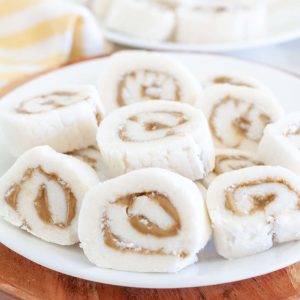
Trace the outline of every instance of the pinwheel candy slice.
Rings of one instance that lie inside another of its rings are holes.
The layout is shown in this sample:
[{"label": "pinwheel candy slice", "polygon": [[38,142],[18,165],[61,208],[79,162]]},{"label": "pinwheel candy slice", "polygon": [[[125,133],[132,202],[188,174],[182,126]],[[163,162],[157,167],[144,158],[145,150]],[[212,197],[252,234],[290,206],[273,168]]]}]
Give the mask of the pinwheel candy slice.
[{"label": "pinwheel candy slice", "polygon": [[130,36],[136,37],[147,40],[155,40],[160,41],[168,39],[171,35],[173,31],[175,23],[175,15],[173,11],[166,6],[153,1],[143,0],[144,1],[136,0],[114,0],[107,15],[105,24],[109,29],[126,34]]},{"label": "pinwheel candy slice", "polygon": [[296,112],[288,115],[283,116],[282,118],[275,123],[268,125],[265,130],[259,146],[259,153],[262,159],[266,164],[273,165],[278,165],[289,169],[300,175],[300,112]]},{"label": "pinwheel candy slice", "polygon": [[175,171],[193,180],[201,179],[214,168],[214,149],[206,120],[202,112],[187,104],[167,101],[144,101],[121,108],[108,115],[101,124],[97,136],[98,144],[102,157],[110,172],[110,176],[115,176],[120,175],[132,170],[147,167],[159,167]]},{"label": "pinwheel candy slice", "polygon": [[223,148],[234,148],[252,151],[256,151],[260,140],[263,134],[264,128],[270,123],[277,121],[283,114],[283,110],[279,104],[272,96],[258,90],[251,88],[228,85],[215,85],[205,89],[204,96],[200,105],[207,118],[216,147]]},{"label": "pinwheel candy slice", "polygon": [[266,29],[267,9],[266,4],[262,1],[245,1],[242,3],[237,3],[234,1],[217,1],[206,0],[202,1],[192,1],[188,2],[177,9],[177,15],[176,40],[182,43],[199,43],[228,42],[244,40],[253,37],[260,36],[265,33]]},{"label": "pinwheel candy slice", "polygon": [[299,177],[287,169],[281,167],[265,166],[255,166],[222,174],[213,181],[208,190],[206,198],[209,215],[212,222],[214,241],[217,251],[220,255],[226,258],[235,258],[255,254],[266,250],[270,248],[275,244],[300,239],[300,182]]},{"label": "pinwheel candy slice", "polygon": [[215,164],[214,170],[205,177],[205,178],[200,182],[207,188],[216,177],[224,173],[244,168],[259,165],[263,165],[263,162],[259,159],[258,155],[252,152],[235,149],[216,149]]},{"label": "pinwheel candy slice", "polygon": [[145,52],[147,51],[123,51],[112,55],[100,77],[99,84],[99,91],[107,110],[111,111],[122,106],[134,103],[138,101],[147,100],[157,100],[161,99],[187,103],[195,105],[199,99],[201,89],[200,84],[190,71],[177,61],[164,54]]},{"label": "pinwheel candy slice", "polygon": [[210,236],[210,226],[207,215],[204,201],[198,188],[193,182],[175,173],[163,169],[149,168],[131,172],[98,185],[88,192],[85,198],[79,218],[79,238],[85,254],[90,261],[100,267],[137,272],[174,272],[194,263],[197,259],[196,255],[206,244]]},{"label": "pinwheel candy slice", "polygon": [[47,144],[59,152],[66,152],[87,147],[95,144],[96,133],[98,125],[104,114],[104,110],[99,98],[97,91],[94,87],[86,85],[81,86],[69,85],[60,85],[29,96],[9,98],[7,100],[0,103],[0,130],[5,142],[13,156],[18,156],[27,150],[33,147]]},{"label": "pinwheel candy slice", "polygon": [[77,226],[78,222],[78,216],[82,201],[85,194],[92,186],[98,183],[98,178],[93,169],[79,160],[69,156],[55,152],[54,150],[47,146],[40,146],[27,151],[15,163],[0,179],[0,214],[6,221],[27,231],[43,240],[62,245],[70,245],[78,242]]}]

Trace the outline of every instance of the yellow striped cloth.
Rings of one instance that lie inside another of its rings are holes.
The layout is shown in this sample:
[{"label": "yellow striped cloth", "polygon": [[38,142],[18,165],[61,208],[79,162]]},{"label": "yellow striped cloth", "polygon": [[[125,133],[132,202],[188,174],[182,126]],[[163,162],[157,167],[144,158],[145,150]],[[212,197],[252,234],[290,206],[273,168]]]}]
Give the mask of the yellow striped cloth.
[{"label": "yellow striped cloth", "polygon": [[84,57],[96,55],[102,53],[103,49],[103,44],[101,34],[96,21],[90,11],[85,7],[68,2],[53,0],[0,0],[0,88],[10,82],[26,75],[59,65],[63,63]]}]

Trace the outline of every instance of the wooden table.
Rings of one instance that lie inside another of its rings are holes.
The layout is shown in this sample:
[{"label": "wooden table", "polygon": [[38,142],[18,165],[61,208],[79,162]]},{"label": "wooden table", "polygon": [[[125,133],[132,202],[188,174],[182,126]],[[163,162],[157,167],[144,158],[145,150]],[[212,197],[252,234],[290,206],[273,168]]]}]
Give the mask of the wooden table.
[{"label": "wooden table", "polygon": [[82,300],[93,299],[112,299],[116,300],[129,299],[137,300],[141,299],[146,300],[154,299],[159,300],[187,300],[206,299],[210,300],[221,299],[232,299],[275,300],[284,299],[293,300],[300,299],[300,263],[270,274],[263,276],[230,284],[198,288],[166,290],[126,288],[95,283],[64,275],[40,266],[24,258],[10,250],[4,246],[0,244],[0,300],[20,299],[33,300],[43,299],[56,300],[63,300],[67,299],[74,300],[78,299]]},{"label": "wooden table", "polygon": [[[140,300],[138,299],[147,300],[153,299],[160,300],[189,300],[208,299],[214,300],[218,299],[265,300],[279,300],[283,299],[292,300],[300,299],[300,263],[294,265],[276,272],[263,276],[230,284],[198,288],[166,290],[126,288],[95,283],[64,275],[40,266],[22,257],[0,244],[0,300],[26,299],[27,300],[62,300],[69,299],[74,300],[78,299],[82,300],[91,299],[111,299],[118,300],[127,299]],[[36,75],[31,76],[14,83],[0,91],[0,97],[21,84],[47,71]]]}]

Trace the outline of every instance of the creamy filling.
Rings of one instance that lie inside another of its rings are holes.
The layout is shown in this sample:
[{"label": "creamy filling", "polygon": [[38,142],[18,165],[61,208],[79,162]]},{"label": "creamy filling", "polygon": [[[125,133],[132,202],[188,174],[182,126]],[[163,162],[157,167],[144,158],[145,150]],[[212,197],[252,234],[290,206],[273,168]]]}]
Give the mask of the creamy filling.
[{"label": "creamy filling", "polygon": [[267,124],[271,122],[271,118],[264,112],[257,107],[253,103],[249,103],[231,96],[229,94],[213,107],[209,119],[209,125],[212,133],[215,139],[228,148],[238,148],[244,140],[249,140],[253,142],[258,143],[263,134],[263,131]]},{"label": "creamy filling", "polygon": [[138,100],[156,100],[161,99],[168,100],[181,101],[181,94],[180,87],[176,79],[168,73],[150,70],[137,70],[131,72],[124,75],[118,85],[117,92],[117,102],[118,106],[123,106],[134,102]]},{"label": "creamy filling", "polygon": [[[116,206],[118,209],[122,208],[123,217],[127,219],[128,224],[130,224],[131,228],[139,234],[154,237],[160,239],[177,236],[181,229],[181,223],[179,214],[167,196],[157,192],[153,191],[149,192],[137,193],[123,196],[111,203],[112,206]],[[189,255],[185,252],[175,253],[169,253],[165,251],[163,247],[154,250],[145,248],[143,246],[139,246],[138,241],[128,241],[127,239],[123,239],[119,234],[114,233],[111,225],[112,221],[109,217],[108,209],[104,214],[102,220],[102,231],[104,242],[107,246],[121,252],[133,252],[148,255],[169,255],[178,256],[183,258]]]},{"label": "creamy filling", "polygon": [[264,211],[268,209],[270,213],[282,212],[293,209],[300,209],[300,194],[286,181],[282,179],[276,179],[267,177],[267,178],[235,184],[225,189],[225,208],[235,215],[240,216],[252,215],[260,211]]},{"label": "creamy filling", "polygon": [[26,100],[20,103],[18,107],[16,108],[16,112],[20,114],[36,114],[43,113],[69,106],[82,101],[87,101],[89,98],[89,96],[83,95],[77,92],[65,91],[56,91],[51,93],[37,96]]},{"label": "creamy filling", "polygon": [[129,142],[144,142],[161,139],[169,136],[176,135],[179,131],[179,126],[180,126],[188,122],[188,118],[181,112],[157,111],[152,112],[142,112],[132,116],[128,118],[125,122],[119,129],[119,137],[122,141]]},{"label": "creamy filling", "polygon": [[214,173],[217,175],[223,174],[223,173],[240,169],[244,168],[258,165],[262,165],[264,163],[251,159],[250,157],[243,155],[217,155],[215,161],[215,166]]},{"label": "creamy filling", "polygon": [[[52,225],[61,228],[66,228],[70,226],[76,215],[76,206],[77,200],[68,184],[55,173],[46,173],[40,165],[39,167],[26,170],[20,182],[15,184],[10,188],[8,190],[5,196],[6,203],[22,217],[22,213],[19,209],[19,199],[25,195],[27,200],[28,195],[32,196],[35,210],[41,221],[48,225]],[[61,218],[58,212],[55,217],[52,212],[55,210],[52,203],[58,200],[57,198],[63,199],[66,203],[65,216],[63,217],[64,221],[56,221]],[[32,190],[36,190],[36,196],[32,195]],[[23,220],[24,224],[29,223],[28,220]]]},{"label": "creamy filling", "polygon": [[91,166],[94,170],[97,170],[97,167],[98,161],[100,157],[100,153],[98,149],[94,146],[90,146],[88,147],[83,149],[75,150],[65,153],[68,155],[70,155],[86,163]]},{"label": "creamy filling", "polygon": [[214,78],[213,81],[214,84],[228,84],[236,86],[242,86],[252,88],[254,87],[250,84],[236,79],[228,76],[218,76]]}]

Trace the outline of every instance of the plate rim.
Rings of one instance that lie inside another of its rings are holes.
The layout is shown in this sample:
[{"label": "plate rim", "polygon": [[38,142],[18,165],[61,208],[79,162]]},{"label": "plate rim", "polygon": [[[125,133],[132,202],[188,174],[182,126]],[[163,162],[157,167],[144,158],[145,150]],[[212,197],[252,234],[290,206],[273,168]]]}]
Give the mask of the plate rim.
[{"label": "plate rim", "polygon": [[258,38],[258,39],[233,42],[209,44],[189,44],[170,42],[162,41],[164,42],[153,41],[136,38],[132,36],[127,35],[102,27],[101,27],[104,37],[109,41],[115,43],[119,45],[137,48],[141,49],[145,49],[157,51],[180,52],[186,52],[203,53],[207,52],[216,53],[235,51],[249,50],[259,48],[275,45],[282,44],[295,40],[300,37],[300,27],[289,31],[284,32],[278,35],[272,36],[268,36],[264,39]]}]

